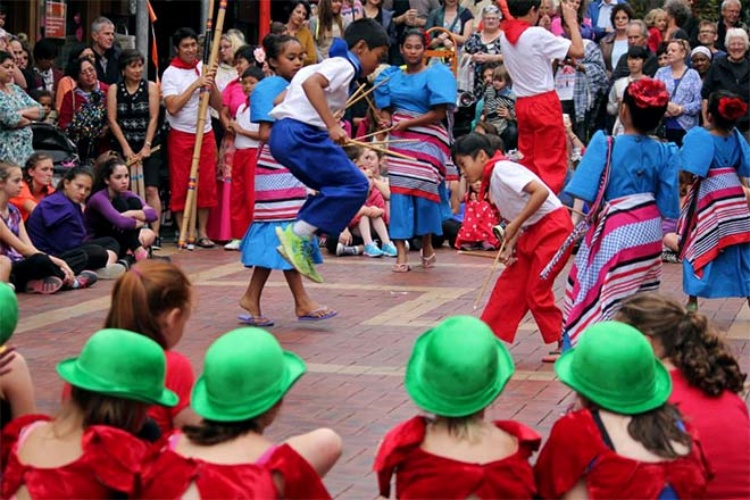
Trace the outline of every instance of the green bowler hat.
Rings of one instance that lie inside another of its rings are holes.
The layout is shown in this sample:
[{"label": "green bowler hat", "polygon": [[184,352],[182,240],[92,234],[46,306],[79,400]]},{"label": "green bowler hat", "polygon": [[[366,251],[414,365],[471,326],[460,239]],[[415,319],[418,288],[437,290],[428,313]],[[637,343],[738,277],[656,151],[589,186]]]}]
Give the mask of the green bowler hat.
[{"label": "green bowler hat", "polygon": [[416,405],[428,412],[447,417],[460,417],[472,415],[486,407],[496,399],[514,372],[514,363],[508,350],[483,321],[471,316],[454,316],[445,320],[419,337],[416,342],[406,369],[405,384],[408,393]]},{"label": "green bowler hat", "polygon": [[154,341],[140,334],[120,329],[105,329],[97,332],[89,338],[84,346],[80,356],[63,361],[57,365],[58,374],[71,385],[94,392],[116,397],[169,407],[175,406],[178,402],[178,396],[173,392],[165,388],[166,361],[163,349]]},{"label": "green bowler hat", "polygon": [[7,342],[14,333],[18,320],[19,313],[17,297],[14,291],[7,284],[0,282],[0,346]]},{"label": "green bowler hat", "polygon": [[282,349],[275,337],[266,331],[259,328],[246,327],[237,329],[223,335],[212,344],[205,355],[203,373],[195,384],[192,394],[191,405],[195,412],[205,419],[222,422],[235,422],[257,417],[272,408],[304,373],[306,369],[303,360],[293,353]]},{"label": "green bowler hat", "polygon": [[555,364],[555,370],[561,381],[600,407],[616,413],[628,415],[643,413],[659,407],[667,402],[672,390],[672,380],[667,370],[655,356],[652,348],[644,335],[632,326],[617,321],[609,321],[596,324],[590,327],[583,333],[577,346],[564,353]]}]

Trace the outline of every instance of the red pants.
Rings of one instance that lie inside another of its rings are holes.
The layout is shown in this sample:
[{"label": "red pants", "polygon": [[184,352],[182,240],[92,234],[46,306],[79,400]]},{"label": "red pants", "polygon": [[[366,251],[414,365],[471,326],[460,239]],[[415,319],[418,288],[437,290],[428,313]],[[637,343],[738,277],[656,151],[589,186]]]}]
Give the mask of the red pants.
[{"label": "red pants", "polygon": [[250,148],[246,149],[236,149],[232,166],[230,205],[231,209],[231,231],[233,239],[242,239],[253,219],[255,199],[255,180],[258,152],[258,148]]},{"label": "red pants", "polygon": [[561,207],[527,228],[519,238],[516,248],[516,262],[502,271],[496,283],[488,303],[481,317],[501,340],[511,343],[514,339],[519,325],[526,313],[530,310],[539,328],[545,343],[557,342],[561,338],[563,322],[563,314],[556,304],[553,290],[554,280],[566,264],[569,254],[563,258],[546,281],[541,278],[540,273],[551,260],[573,229],[572,221],[566,208]]},{"label": "red pants", "polygon": [[563,187],[567,169],[567,153],[566,136],[562,116],[562,109],[558,95],[553,91],[534,96],[518,98],[516,106],[518,129],[518,148],[524,157],[519,161],[525,166],[540,177],[544,182],[555,194],[559,194]]},{"label": "red pants", "polygon": [[[170,209],[174,212],[180,212],[184,210],[188,190],[193,151],[196,135],[179,131],[172,129],[169,133],[167,143],[168,147],[170,186]],[[214,208],[217,204],[217,194],[216,171],[217,149],[213,131],[204,134],[202,144],[199,163],[197,202],[197,208]]]}]

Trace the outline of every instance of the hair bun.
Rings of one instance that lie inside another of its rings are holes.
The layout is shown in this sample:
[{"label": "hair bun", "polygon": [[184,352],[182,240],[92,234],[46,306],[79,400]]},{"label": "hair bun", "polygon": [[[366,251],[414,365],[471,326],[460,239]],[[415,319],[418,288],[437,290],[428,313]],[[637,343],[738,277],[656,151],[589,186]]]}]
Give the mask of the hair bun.
[{"label": "hair bun", "polygon": [[665,84],[661,81],[645,77],[628,85],[626,90],[633,99],[633,101],[639,108],[664,107],[669,103],[669,94],[666,90]]},{"label": "hair bun", "polygon": [[719,99],[718,110],[719,114],[723,119],[734,122],[746,114],[748,110],[748,106],[740,97],[723,97]]}]

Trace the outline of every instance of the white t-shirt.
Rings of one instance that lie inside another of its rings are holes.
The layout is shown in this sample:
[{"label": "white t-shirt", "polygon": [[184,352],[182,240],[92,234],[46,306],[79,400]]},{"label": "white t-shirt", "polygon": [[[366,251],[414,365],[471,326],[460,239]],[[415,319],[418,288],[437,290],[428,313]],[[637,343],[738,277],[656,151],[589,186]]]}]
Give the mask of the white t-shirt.
[{"label": "white t-shirt", "polygon": [[512,45],[506,38],[504,33],[501,33],[501,45],[504,62],[513,82],[513,88],[518,97],[528,97],[545,93],[554,90],[555,86],[551,63],[555,59],[565,59],[572,41],[554,35],[542,27],[530,27],[525,30],[519,38],[516,45]]},{"label": "white t-shirt", "polygon": [[[531,182],[536,181],[546,187],[543,181],[527,168],[517,163],[507,160],[501,160],[496,163],[490,182],[490,199],[496,206],[504,219],[511,221],[522,211],[531,196],[522,190]],[[534,224],[548,214],[561,207],[562,204],[555,194],[549,191],[549,196],[535,213],[525,221],[522,227],[527,227]]]},{"label": "white t-shirt", "polygon": [[326,126],[315,109],[311,104],[301,85],[310,77],[316,73],[320,74],[328,80],[329,84],[324,90],[326,100],[331,111],[335,113],[343,108],[349,96],[349,85],[355,74],[354,68],[349,61],[341,57],[334,57],[317,64],[305,67],[299,70],[292,80],[288,88],[283,102],[275,107],[269,114],[277,120],[284,118],[291,118],[299,121],[325,130]]},{"label": "white t-shirt", "polygon": [[[161,92],[163,98],[180,95],[199,77],[195,70],[191,69],[181,69],[170,65],[165,71],[162,77],[161,84]],[[196,129],[198,116],[200,89],[197,89],[182,109],[174,115],[167,112],[166,118],[171,127],[176,130],[187,133],[196,133]],[[204,134],[211,130],[211,120],[207,110],[204,128]],[[200,72],[202,67],[202,62],[198,62],[197,71]]]},{"label": "white t-shirt", "polygon": [[[237,111],[236,120],[239,126],[244,129],[254,132],[259,132],[259,124],[250,122],[250,109],[246,102],[240,105]],[[258,148],[260,142],[244,135],[236,134],[235,137],[234,144],[236,149],[243,149]]]},{"label": "white t-shirt", "polygon": [[605,0],[601,5],[599,11],[598,19],[596,21],[596,27],[604,29],[612,28],[611,16],[613,8],[614,8],[615,2],[609,3]]}]

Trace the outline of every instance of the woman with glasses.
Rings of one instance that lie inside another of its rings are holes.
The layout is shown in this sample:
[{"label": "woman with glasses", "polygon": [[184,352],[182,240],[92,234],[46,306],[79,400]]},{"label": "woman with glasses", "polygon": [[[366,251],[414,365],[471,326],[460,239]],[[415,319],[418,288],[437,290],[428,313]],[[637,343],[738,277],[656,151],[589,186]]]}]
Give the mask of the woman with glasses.
[{"label": "woman with glasses", "polygon": [[500,27],[500,20],[501,18],[500,9],[493,4],[484,8],[482,12],[482,30],[471,34],[466,41],[463,48],[464,53],[471,55],[474,71],[474,92],[476,99],[481,99],[484,92],[484,84],[481,75],[486,65],[491,64],[496,65],[503,62],[503,56],[501,53],[500,36],[501,32]]},{"label": "woman with glasses", "polygon": [[670,96],[666,113],[663,120],[665,128],[665,138],[681,147],[684,135],[692,128],[698,125],[701,106],[701,90],[702,84],[701,77],[695,69],[687,68],[685,61],[689,44],[684,40],[673,40],[667,43],[667,56],[669,65],[658,69],[654,79],[663,81]]}]

